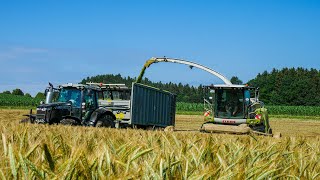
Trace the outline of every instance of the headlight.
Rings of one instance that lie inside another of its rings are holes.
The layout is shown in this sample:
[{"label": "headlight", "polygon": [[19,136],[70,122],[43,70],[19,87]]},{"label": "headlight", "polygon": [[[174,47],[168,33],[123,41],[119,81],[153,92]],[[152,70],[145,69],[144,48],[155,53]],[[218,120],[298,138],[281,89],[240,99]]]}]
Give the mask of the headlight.
[{"label": "headlight", "polygon": [[255,114],[255,119],[256,119],[260,120],[262,116],[261,114],[257,114],[256,116]]},{"label": "headlight", "polygon": [[46,108],[37,108],[37,110],[42,111],[46,111],[48,109]]}]

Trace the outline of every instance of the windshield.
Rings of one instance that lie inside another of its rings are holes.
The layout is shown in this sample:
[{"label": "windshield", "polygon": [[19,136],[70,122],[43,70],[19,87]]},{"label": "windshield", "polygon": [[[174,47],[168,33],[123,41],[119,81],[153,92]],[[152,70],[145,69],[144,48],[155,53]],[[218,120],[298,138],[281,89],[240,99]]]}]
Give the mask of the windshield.
[{"label": "windshield", "polygon": [[130,100],[130,91],[124,91],[110,90],[106,90],[108,91],[103,91],[103,99],[108,100]]},{"label": "windshield", "polygon": [[58,100],[56,101],[61,102],[72,102],[72,106],[76,107],[80,107],[81,103],[81,91],[77,89],[68,89],[65,88],[61,89],[61,90],[59,94]]},{"label": "windshield", "polygon": [[225,118],[242,118],[244,117],[243,108],[243,90],[239,89],[218,89],[216,92],[216,109],[215,114],[216,112],[216,117]]}]

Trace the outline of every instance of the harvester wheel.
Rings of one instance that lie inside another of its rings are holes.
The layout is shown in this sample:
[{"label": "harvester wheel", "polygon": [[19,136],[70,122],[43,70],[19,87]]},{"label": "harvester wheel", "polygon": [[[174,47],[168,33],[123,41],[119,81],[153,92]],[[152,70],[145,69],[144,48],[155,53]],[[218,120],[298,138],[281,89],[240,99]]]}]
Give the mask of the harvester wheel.
[{"label": "harvester wheel", "polygon": [[75,126],[80,124],[74,119],[68,118],[66,118],[60,121],[60,123],[64,125]]},{"label": "harvester wheel", "polygon": [[[262,125],[252,126],[252,130],[255,131],[262,132],[263,133],[272,134],[272,129],[270,128],[267,130],[266,130],[266,126],[264,124],[260,124]],[[268,131],[269,132],[265,132],[267,131]]]},{"label": "harvester wheel", "polygon": [[114,120],[112,116],[110,115],[105,115],[97,120],[96,127],[105,127],[114,128],[115,126]]}]

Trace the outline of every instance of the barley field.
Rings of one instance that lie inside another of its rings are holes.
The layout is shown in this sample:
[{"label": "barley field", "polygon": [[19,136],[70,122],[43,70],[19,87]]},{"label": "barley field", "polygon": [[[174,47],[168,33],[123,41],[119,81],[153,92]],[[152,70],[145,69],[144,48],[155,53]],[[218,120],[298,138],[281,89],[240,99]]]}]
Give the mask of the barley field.
[{"label": "barley field", "polygon": [[320,122],[315,120],[271,119],[271,125],[274,131],[280,131],[285,136],[279,139],[253,135],[233,135],[201,133],[197,131],[202,122],[202,116],[176,115],[176,132],[150,131],[127,129],[92,128],[84,127],[73,127],[54,125],[50,126],[46,125],[18,124],[19,120],[27,110],[0,110],[0,132],[1,136],[0,147],[0,179],[218,179],[320,179]]}]

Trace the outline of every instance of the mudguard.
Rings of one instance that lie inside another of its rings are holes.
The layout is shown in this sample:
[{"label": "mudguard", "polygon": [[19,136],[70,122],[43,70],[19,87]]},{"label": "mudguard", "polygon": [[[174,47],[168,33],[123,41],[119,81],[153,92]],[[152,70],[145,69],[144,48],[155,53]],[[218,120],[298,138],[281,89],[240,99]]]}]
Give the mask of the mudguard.
[{"label": "mudguard", "polygon": [[98,119],[104,116],[105,115],[110,115],[114,118],[112,119],[116,119],[115,115],[109,110],[104,108],[100,108],[96,110],[91,114],[88,124],[90,126],[95,126],[97,123]]}]

